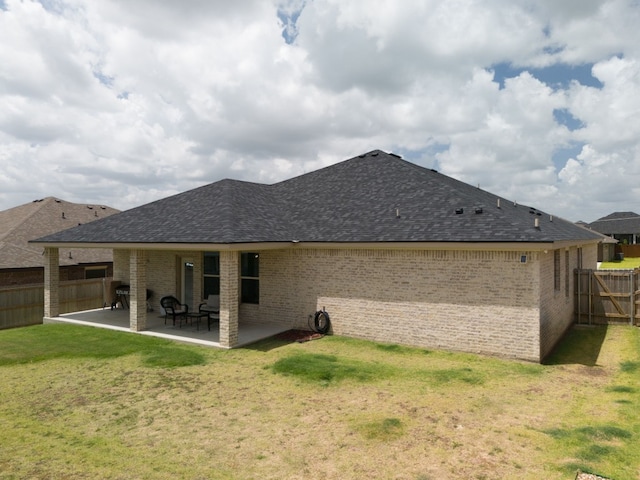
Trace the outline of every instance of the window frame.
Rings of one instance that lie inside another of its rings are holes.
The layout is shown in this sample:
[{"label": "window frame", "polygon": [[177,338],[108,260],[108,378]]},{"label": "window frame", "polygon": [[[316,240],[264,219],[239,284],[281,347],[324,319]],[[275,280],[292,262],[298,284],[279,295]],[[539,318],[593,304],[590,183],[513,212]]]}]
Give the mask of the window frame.
[{"label": "window frame", "polygon": [[241,303],[258,305],[260,302],[260,254],[257,252],[241,252],[240,265],[240,299]]},{"label": "window frame", "polygon": [[[210,251],[208,252],[203,252],[202,263],[202,294],[204,300],[210,295],[220,295],[220,256],[218,251]],[[218,267],[213,269],[213,273],[207,271],[207,257],[217,258],[217,262],[213,263]],[[207,291],[207,280],[213,281],[213,291]]]}]

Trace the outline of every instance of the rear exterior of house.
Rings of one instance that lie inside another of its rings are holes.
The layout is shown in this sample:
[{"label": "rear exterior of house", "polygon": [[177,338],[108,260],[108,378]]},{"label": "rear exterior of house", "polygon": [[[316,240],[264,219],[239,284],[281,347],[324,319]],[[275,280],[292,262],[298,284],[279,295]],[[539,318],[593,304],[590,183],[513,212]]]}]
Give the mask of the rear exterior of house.
[{"label": "rear exterior of house", "polygon": [[[259,259],[258,276],[251,278],[259,284],[258,303],[238,301],[240,323],[274,324],[289,328],[307,329],[310,316],[324,308],[330,316],[333,334],[390,343],[504,356],[539,362],[546,356],[573,321],[573,271],[580,264],[595,264],[596,245],[583,248],[565,248],[548,251],[427,250],[364,248],[303,248],[272,249],[243,253]],[[205,256],[219,256],[218,252],[184,251],[151,251],[146,253],[146,287],[154,292],[152,307],[161,312],[159,301],[164,294],[177,294],[194,309],[206,297],[203,288],[212,275],[205,274]],[[114,250],[114,279],[130,283],[130,255],[128,250]],[[184,297],[184,267],[186,263],[191,270],[193,290],[190,298]],[[223,265],[212,277],[218,278]]]},{"label": "rear exterior of house", "polygon": [[236,346],[239,328],[245,323],[263,323],[291,328],[307,328],[310,317],[324,308],[330,317],[332,334],[407,345],[505,356],[539,362],[547,355],[573,321],[573,269],[596,267],[598,234],[529,207],[519,205],[377,150],[319,171],[269,186],[226,180],[134,209],[96,223],[37,240],[44,245],[48,264],[48,315],[56,316],[56,291],[55,264],[58,248],[74,246],[112,246],[114,254],[114,279],[131,285],[131,330],[145,329],[146,301],[138,292],[152,291],[151,307],[160,312],[160,297],[173,294],[194,308],[210,294],[220,294],[220,346]]}]

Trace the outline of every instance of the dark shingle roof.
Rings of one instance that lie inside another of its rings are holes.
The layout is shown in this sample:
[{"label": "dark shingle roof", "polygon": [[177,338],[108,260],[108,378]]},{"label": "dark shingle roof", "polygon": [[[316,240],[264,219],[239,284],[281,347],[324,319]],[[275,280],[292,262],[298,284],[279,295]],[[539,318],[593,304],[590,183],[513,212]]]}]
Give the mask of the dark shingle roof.
[{"label": "dark shingle roof", "polygon": [[590,228],[600,233],[609,235],[616,234],[640,234],[640,215],[633,212],[615,212],[592,222],[589,226]]},{"label": "dark shingle roof", "polygon": [[138,243],[195,243],[308,242],[548,242],[570,240],[595,240],[601,238],[598,234],[564,220],[509,201],[444,175],[408,162],[395,155],[376,150],[328,167],[272,185],[224,180],[126,211],[103,220],[39,239],[43,242]]}]

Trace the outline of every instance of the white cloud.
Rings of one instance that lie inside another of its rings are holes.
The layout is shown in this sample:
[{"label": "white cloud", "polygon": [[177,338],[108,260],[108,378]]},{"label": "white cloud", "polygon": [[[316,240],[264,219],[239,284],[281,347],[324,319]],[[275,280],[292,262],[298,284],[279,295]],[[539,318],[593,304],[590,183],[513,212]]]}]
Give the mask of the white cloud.
[{"label": "white cloud", "polygon": [[[640,54],[639,6],[628,0],[535,1],[531,0],[398,2],[389,0],[311,2],[300,0],[230,2],[205,0],[170,1],[62,0],[44,2],[7,0],[0,12],[0,161],[0,210],[49,195],[127,208],[226,177],[265,182],[279,181],[376,148],[403,152],[405,157],[501,195],[571,219],[593,220],[614,210],[639,210],[638,193]],[[605,87],[598,89],[573,83],[568,88],[545,85],[525,70],[559,63],[593,65],[593,74]],[[526,71],[500,85],[492,73],[495,64],[511,64]],[[565,110],[584,126],[572,131],[554,119],[554,110]],[[584,145],[581,153],[559,160],[556,152],[573,144]]]}]

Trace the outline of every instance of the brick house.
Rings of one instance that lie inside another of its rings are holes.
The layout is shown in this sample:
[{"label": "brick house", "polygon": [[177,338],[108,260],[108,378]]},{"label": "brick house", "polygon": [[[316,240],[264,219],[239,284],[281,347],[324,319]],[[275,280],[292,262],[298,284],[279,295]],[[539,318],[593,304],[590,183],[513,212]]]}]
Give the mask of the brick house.
[{"label": "brick house", "polygon": [[330,316],[332,333],[371,340],[496,355],[541,362],[573,321],[573,270],[578,267],[595,268],[599,234],[530,207],[520,205],[433,171],[408,162],[395,155],[376,150],[310,173],[270,185],[226,179],[123,212],[111,217],[33,241],[44,248],[48,260],[45,317],[57,315],[56,267],[59,248],[110,247],[114,252],[114,278],[131,285],[130,328],[135,331],[146,329],[145,289],[154,290],[154,309],[163,295],[172,294],[194,307],[209,294],[220,294],[220,345],[235,347],[239,328],[246,323],[266,323],[305,329],[310,315],[324,308]]},{"label": "brick house", "polygon": [[622,244],[626,244],[633,245],[640,244],[640,215],[633,212],[615,212],[590,223],[588,227],[602,234],[618,240]]},{"label": "brick house", "polygon": [[[30,243],[30,239],[67,229],[72,226],[97,220],[119,212],[107,206],[71,203],[54,197],[47,197],[0,212],[0,287],[34,284],[42,284],[44,280],[44,259],[42,246]],[[112,249],[70,248],[59,249],[60,281],[112,276]]]}]

